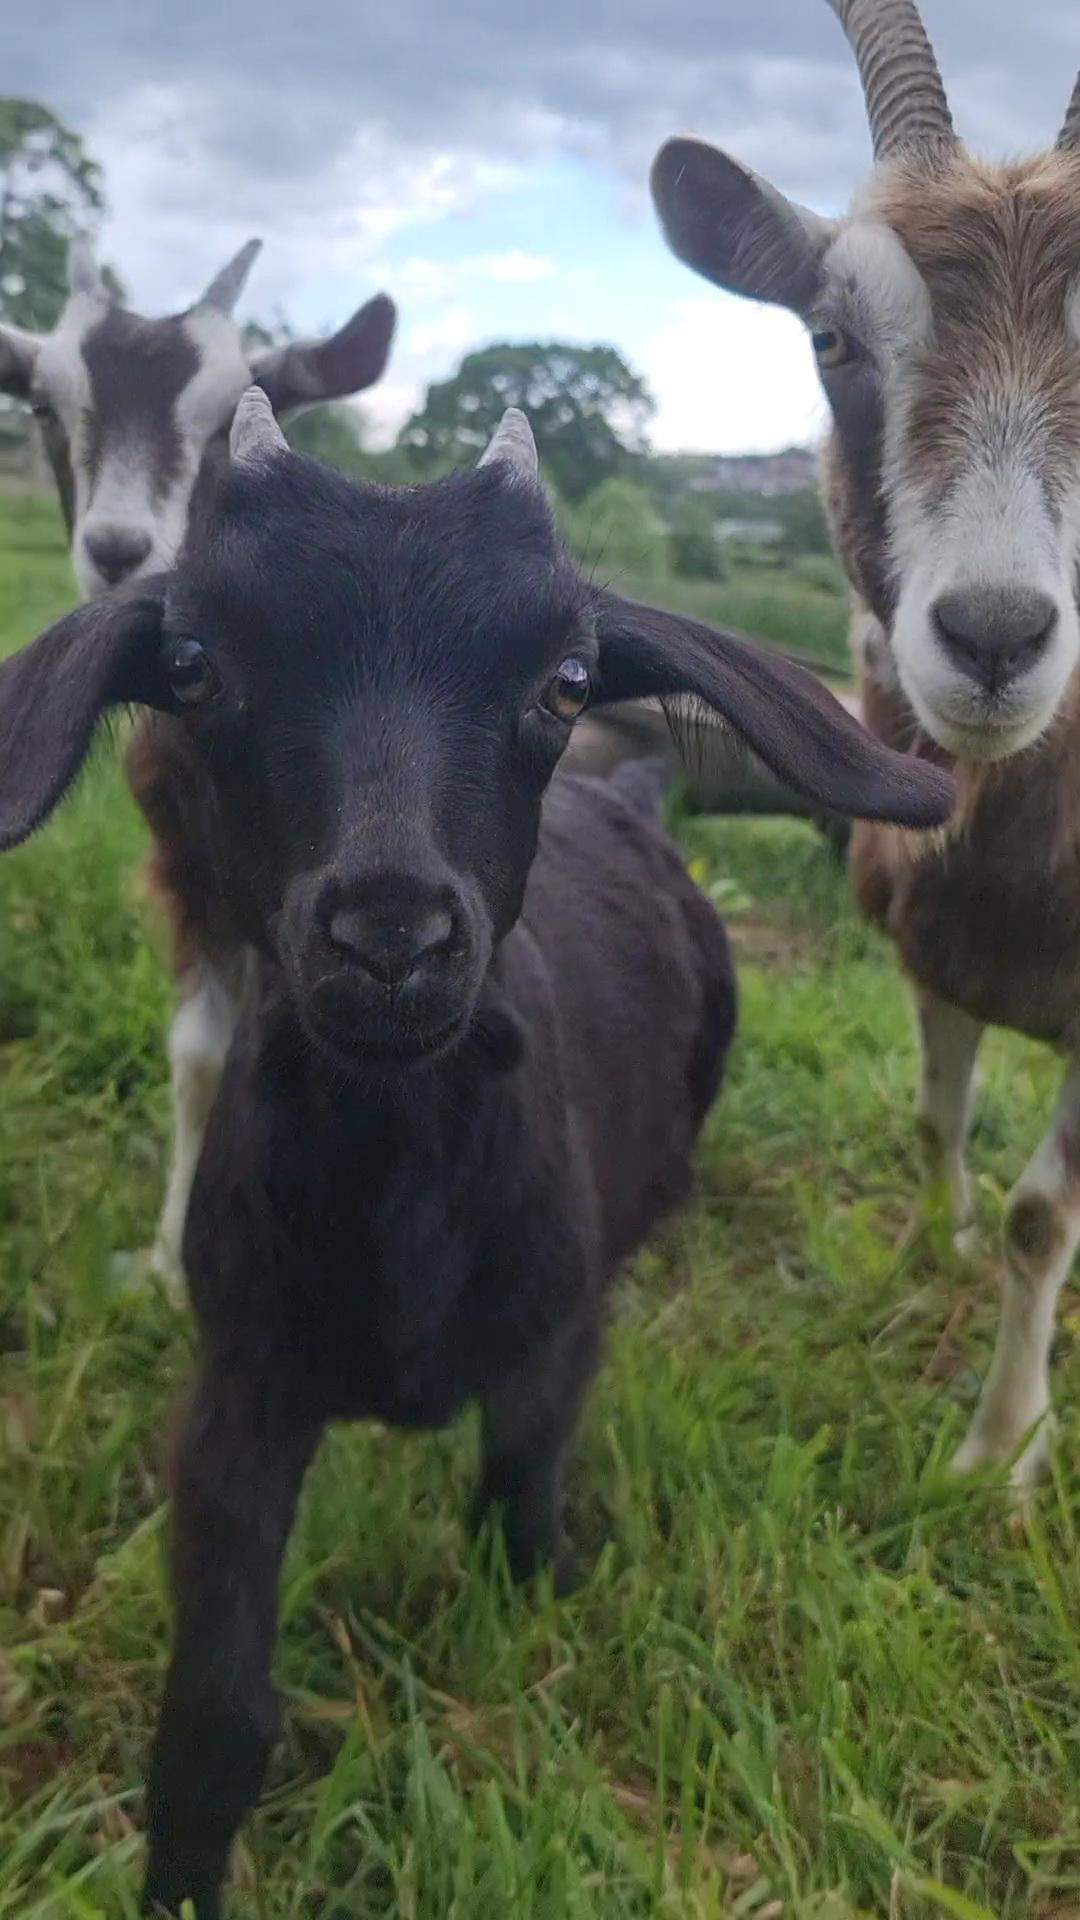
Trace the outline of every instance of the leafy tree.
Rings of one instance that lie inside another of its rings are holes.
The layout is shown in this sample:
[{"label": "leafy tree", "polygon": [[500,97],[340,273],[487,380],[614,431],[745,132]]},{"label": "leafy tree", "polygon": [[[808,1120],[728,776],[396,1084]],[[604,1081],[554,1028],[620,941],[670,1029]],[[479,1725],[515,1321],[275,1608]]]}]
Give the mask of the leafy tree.
[{"label": "leafy tree", "polygon": [[100,169],[86,153],[81,138],[42,104],[13,97],[0,97],[0,317],[33,330],[48,330],[57,319],[67,297],[67,255],[70,238],[102,213],[104,198]]},{"label": "leafy tree", "polygon": [[563,525],[570,545],[581,560],[596,571],[597,577],[617,581],[629,573],[641,581],[654,581],[664,576],[667,566],[667,546],[664,531],[642,486],[623,478],[610,478],[593,491],[584,502],[563,509]]},{"label": "leafy tree", "polygon": [[284,423],[287,438],[294,449],[316,459],[350,477],[376,481],[386,485],[406,484],[415,477],[405,456],[397,448],[375,451],[365,445],[366,423],[364,413],[356,405],[332,403],[312,407],[287,419]]},{"label": "leafy tree", "polygon": [[303,411],[284,422],[289,444],[296,450],[319,460],[349,475],[356,475],[363,470],[364,459],[362,418],[356,409],[342,405],[324,404]]},{"label": "leafy tree", "polygon": [[832,546],[826,515],[819,492],[812,487],[776,499],[773,504],[776,517],[784,528],[782,544],[787,555],[813,554],[831,554]]},{"label": "leafy tree", "polygon": [[656,405],[644,384],[613,347],[547,343],[499,343],[467,355],[454,377],[429,386],[424,404],[402,428],[398,442],[422,472],[433,473],[477,460],[508,406],[520,407],[529,417],[541,459],[558,492],[569,501],[579,500],[609,478],[632,471],[647,449],[647,425]]},{"label": "leafy tree", "polygon": [[684,578],[718,581],[725,577],[727,567],[722,544],[717,531],[717,514],[713,499],[707,495],[688,495],[675,503],[672,510],[669,537],[669,547],[672,571]]}]

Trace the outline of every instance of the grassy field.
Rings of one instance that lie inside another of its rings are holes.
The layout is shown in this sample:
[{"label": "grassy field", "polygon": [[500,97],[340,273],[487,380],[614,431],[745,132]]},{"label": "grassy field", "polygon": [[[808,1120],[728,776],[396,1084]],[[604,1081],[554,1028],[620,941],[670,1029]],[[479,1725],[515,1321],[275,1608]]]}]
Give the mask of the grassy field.
[{"label": "grassy field", "polygon": [[[742,958],[742,1035],[701,1156],[698,1204],[618,1287],[607,1367],[589,1409],[573,1486],[573,1529],[592,1571],[571,1601],[514,1596],[466,1542],[461,1525],[476,1445],[473,1425],[429,1439],[360,1428],[336,1433],[313,1472],[285,1582],[279,1673],[287,1724],[264,1805],[238,1848],[232,1912],[249,1920],[776,1920],[776,1916],[1065,1920],[1080,1914],[1080,1492],[1072,1465],[1079,1317],[1066,1301],[1056,1373],[1064,1440],[1029,1529],[1015,1531],[999,1487],[956,1488],[941,1470],[970,1410],[992,1338],[994,1260],[964,1279],[914,1221],[913,1042],[891,957],[854,919],[842,874],[811,830],[791,824],[692,822],[684,830],[695,871],[726,905]],[[167,1121],[161,1036],[169,995],[144,927],[134,878],[141,833],[107,750],[49,832],[0,864],[0,1906],[2,1920],[135,1916],[142,1766],[168,1645],[159,1467],[171,1405],[190,1364],[190,1327],[117,1256],[147,1244],[160,1190]],[[987,1244],[1052,1093],[1053,1065],[1035,1049],[992,1040],[974,1150]],[[71,585],[52,516],[0,498],[0,650],[15,644],[70,601]],[[924,1312],[900,1314],[928,1286]]]},{"label": "grassy field", "polygon": [[716,584],[671,577],[659,583],[616,577],[613,583],[623,592],[648,601],[657,602],[707,622],[731,626],[753,636],[758,636],[842,670],[849,666],[847,596],[840,586],[806,582],[787,570],[735,564],[726,580]]}]

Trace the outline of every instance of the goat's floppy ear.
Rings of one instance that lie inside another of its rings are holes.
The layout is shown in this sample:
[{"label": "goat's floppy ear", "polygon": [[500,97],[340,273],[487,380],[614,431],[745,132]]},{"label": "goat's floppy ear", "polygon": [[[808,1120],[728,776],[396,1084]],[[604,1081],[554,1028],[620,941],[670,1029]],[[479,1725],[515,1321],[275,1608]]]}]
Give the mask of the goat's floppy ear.
[{"label": "goat's floppy ear", "polygon": [[897,754],[874,739],[807,670],[763,649],[683,617],[623,600],[608,592],[596,599],[596,628],[600,646],[598,700],[602,704],[628,698],[688,696],[720,714],[783,782],[802,796],[843,814],[924,829],[941,824],[949,817],[956,793],[947,773],[921,760]]},{"label": "goat's floppy ear", "polygon": [[16,655],[0,663],[0,852],[31,835],[61,800],[83,765],[96,725],[109,706],[147,698],[152,686],[155,641],[160,632],[163,577],[144,580],[71,612]]},{"label": "goat's floppy ear", "polygon": [[378,380],[386,366],[396,322],[396,307],[386,295],[380,294],[361,307],[335,334],[324,340],[297,341],[278,348],[269,348],[251,358],[252,379],[267,392],[276,414],[360,392]]},{"label": "goat's floppy ear", "polygon": [[660,149],[651,171],[651,193],[669,245],[677,257],[707,279],[738,295],[780,304],[805,317],[811,309],[819,284],[821,258],[835,230],[828,222],[786,198],[750,169],[702,141],[675,137]]}]

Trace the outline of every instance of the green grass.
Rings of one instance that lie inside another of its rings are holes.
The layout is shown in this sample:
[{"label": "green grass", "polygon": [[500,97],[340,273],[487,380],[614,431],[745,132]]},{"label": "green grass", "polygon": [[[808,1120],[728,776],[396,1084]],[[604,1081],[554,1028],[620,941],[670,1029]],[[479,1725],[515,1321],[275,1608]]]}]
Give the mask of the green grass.
[{"label": "green grass", "polygon": [[[664,605],[707,622],[734,627],[783,648],[801,652],[844,671],[850,667],[847,643],[848,607],[846,592],[840,584],[827,585],[828,569],[823,567],[821,581],[808,582],[789,569],[734,565],[726,580],[716,583],[692,581],[672,576],[650,581],[630,575],[613,577],[612,584],[624,594]],[[598,577],[606,578],[602,564],[597,566]]]},{"label": "green grass", "polygon": [[[473,1424],[431,1439],[360,1428],[336,1432],[312,1475],[285,1582],[279,1670],[287,1727],[263,1806],[238,1850],[232,1912],[249,1920],[713,1920],[713,1916],[1010,1916],[1062,1920],[1080,1910],[1080,1504],[1071,1462],[1078,1320],[1066,1306],[1056,1379],[1065,1437],[1029,1533],[1014,1532],[1000,1488],[951,1486],[940,1468],[972,1405],[994,1327],[992,1258],[972,1287],[910,1223],[916,1190],[909,1018],[891,956],[854,918],[843,877],[814,833],[795,824],[692,822],[683,829],[696,872],[728,901],[743,961],[742,1034],[701,1154],[699,1202],[618,1286],[609,1360],[588,1411],[573,1487],[573,1527],[592,1571],[573,1600],[515,1597],[460,1528],[476,1448]],[[0,1920],[76,1920],[135,1915],[142,1768],[167,1646],[160,1466],[172,1403],[191,1359],[187,1320],[135,1285],[115,1253],[147,1243],[160,1190],[167,1122],[161,1036],[169,995],[144,931],[133,877],[142,836],[106,751],[72,803],[38,841],[0,867]],[[974,1154],[987,1237],[1045,1115],[1054,1069],[1038,1049],[1001,1037],[991,1042]],[[0,646],[14,645],[71,598],[53,517],[0,499]],[[930,1285],[930,1307],[880,1338],[901,1305]]]}]

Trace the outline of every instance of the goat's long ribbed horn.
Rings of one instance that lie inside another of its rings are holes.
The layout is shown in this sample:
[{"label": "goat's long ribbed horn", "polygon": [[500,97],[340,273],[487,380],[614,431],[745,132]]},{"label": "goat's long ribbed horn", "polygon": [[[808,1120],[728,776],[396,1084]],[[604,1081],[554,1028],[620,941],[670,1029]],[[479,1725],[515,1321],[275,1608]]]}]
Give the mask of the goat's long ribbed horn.
[{"label": "goat's long ribbed horn", "polygon": [[1075,87],[1057,143],[1058,148],[1063,150],[1080,149],[1080,75],[1078,75]]},{"label": "goat's long ribbed horn", "polygon": [[885,157],[904,146],[951,142],[956,138],[938,65],[914,0],[827,0],[843,26],[859,67],[876,158]]}]

